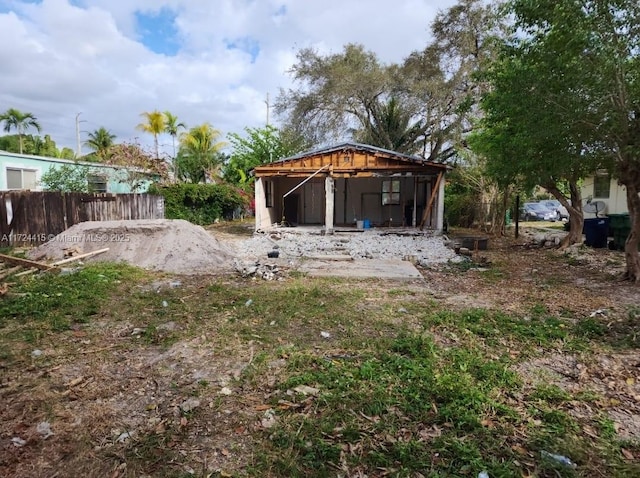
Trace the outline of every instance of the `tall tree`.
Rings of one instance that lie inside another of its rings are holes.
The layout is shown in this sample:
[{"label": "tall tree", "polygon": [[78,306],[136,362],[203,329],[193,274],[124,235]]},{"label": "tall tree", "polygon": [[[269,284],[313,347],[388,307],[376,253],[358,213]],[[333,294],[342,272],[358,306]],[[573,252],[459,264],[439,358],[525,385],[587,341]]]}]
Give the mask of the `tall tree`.
[{"label": "tall tree", "polygon": [[454,156],[456,147],[471,127],[468,117],[478,99],[477,88],[472,76],[483,60],[492,55],[484,52],[490,48],[488,40],[494,32],[497,16],[493,8],[485,6],[483,0],[461,0],[459,4],[438,16],[432,27],[435,40],[422,51],[413,52],[401,65],[383,65],[374,54],[355,44],[346,45],[341,53],[323,56],[308,48],[298,51],[297,62],[290,71],[295,83],[295,88],[281,92],[276,103],[276,110],[289,128],[294,128],[317,143],[348,137],[364,140],[386,148],[393,147],[412,153],[421,150],[423,156],[433,161],[444,161]]},{"label": "tall tree", "polygon": [[110,150],[114,144],[114,142],[116,135],[112,133],[104,127],[102,127],[92,132],[88,133],[88,140],[84,143],[93,150],[101,162],[105,162],[109,159]]},{"label": "tall tree", "polygon": [[39,132],[42,130],[36,118],[32,113],[26,112],[22,112],[14,108],[9,108],[6,112],[0,115],[0,121],[4,121],[4,131],[9,133],[12,129],[16,130],[19,137],[19,151],[22,155],[24,146],[23,141],[23,136],[26,130],[30,128],[34,128]]},{"label": "tall tree", "polygon": [[413,111],[405,107],[396,97],[392,96],[385,102],[377,100],[371,105],[371,119],[359,129],[354,132],[354,139],[359,142],[406,154],[415,154],[420,152],[422,148],[423,122],[419,119],[415,120]]},{"label": "tall tree", "polygon": [[472,130],[473,119],[478,115],[478,105],[484,85],[475,76],[482,66],[494,56],[494,39],[503,35],[503,23],[495,7],[480,0],[460,0],[458,4],[438,14],[431,26],[433,41],[422,50],[412,52],[399,67],[395,76],[398,80],[398,89],[415,103],[416,116],[423,121],[423,156],[432,160],[443,161],[455,158],[459,149],[464,147],[467,134]]},{"label": "tall tree", "polygon": [[146,120],[138,125],[137,129],[144,132],[152,134],[154,138],[154,147],[156,160],[160,159],[159,150],[158,136],[165,132],[165,115],[157,110],[150,112],[144,112],[140,115]]},{"label": "tall tree", "polygon": [[164,131],[172,137],[173,151],[173,157],[175,160],[176,154],[176,138],[177,138],[181,128],[186,130],[186,126],[183,122],[179,122],[177,116],[168,111],[164,112],[165,127]]},{"label": "tall tree", "polygon": [[291,137],[272,125],[268,125],[263,128],[245,128],[245,136],[234,133],[227,134],[232,148],[230,159],[223,167],[223,175],[226,180],[237,185],[242,186],[253,183],[249,175],[250,170],[259,165],[275,161],[302,151],[303,143],[291,141]]},{"label": "tall tree", "polygon": [[219,175],[226,157],[220,152],[227,144],[219,140],[221,133],[209,124],[205,123],[180,134],[180,145],[176,163],[176,171],[178,178],[192,183],[207,182],[215,182]]},{"label": "tall tree", "polygon": [[365,50],[362,45],[348,44],[343,49],[343,53],[322,56],[312,49],[308,48],[300,50],[297,55],[297,62],[290,71],[298,87],[287,91],[281,91],[275,106],[276,112],[284,118],[287,125],[293,128],[316,144],[330,140],[349,139],[347,133],[367,126],[372,113],[372,105],[388,91],[390,79],[387,68],[381,64],[375,54]]},{"label": "tall tree", "polygon": [[[486,96],[484,103],[487,114],[483,124],[482,150],[489,157],[494,171],[506,177],[518,175],[526,181],[545,186],[570,210],[572,231],[579,236],[582,229],[581,201],[577,181],[599,168],[609,168],[626,188],[632,230],[625,246],[627,266],[626,275],[631,280],[640,281],[640,257],[637,252],[640,229],[640,6],[636,0],[511,0],[509,9],[516,21],[514,32],[505,46],[503,55],[488,75],[494,90]],[[563,182],[568,186],[572,201],[570,205],[561,193]]]}]

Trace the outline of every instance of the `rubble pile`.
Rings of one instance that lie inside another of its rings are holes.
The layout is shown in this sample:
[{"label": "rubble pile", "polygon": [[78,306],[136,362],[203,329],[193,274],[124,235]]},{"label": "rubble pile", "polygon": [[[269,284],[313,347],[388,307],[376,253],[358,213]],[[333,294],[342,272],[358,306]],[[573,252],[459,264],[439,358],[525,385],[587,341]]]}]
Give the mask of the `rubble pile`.
[{"label": "rubble pile", "polygon": [[249,258],[265,258],[274,248],[278,250],[281,257],[291,259],[339,254],[349,256],[353,259],[404,259],[408,257],[414,258],[416,263],[420,264],[443,263],[455,258],[456,253],[445,245],[442,237],[428,234],[390,234],[385,230],[368,230],[356,233],[340,233],[329,235],[296,232],[287,230],[283,231],[257,233],[251,238],[236,245],[236,253],[238,257]]},{"label": "rubble pile", "polygon": [[243,261],[235,259],[234,263],[235,269],[239,273],[244,277],[258,278],[269,281],[276,280],[284,280],[284,271],[281,267],[274,263],[262,263],[259,261]]}]

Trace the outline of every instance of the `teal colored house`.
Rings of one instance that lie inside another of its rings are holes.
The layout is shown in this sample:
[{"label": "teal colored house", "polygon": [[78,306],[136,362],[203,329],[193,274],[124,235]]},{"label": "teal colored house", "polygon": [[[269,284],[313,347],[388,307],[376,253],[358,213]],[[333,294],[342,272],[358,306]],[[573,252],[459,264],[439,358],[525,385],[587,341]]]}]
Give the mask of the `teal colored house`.
[{"label": "teal colored house", "polygon": [[[140,180],[141,171],[124,167],[87,162],[76,162],[64,159],[36,156],[0,151],[0,191],[13,190],[28,190],[39,191],[43,189],[40,183],[42,175],[52,168],[57,168],[63,165],[79,165],[88,168],[87,182],[93,192],[102,193],[142,193],[147,192],[149,186],[153,181],[152,174]],[[137,186],[133,191],[131,185],[135,181],[128,180],[132,174],[138,175]]]}]

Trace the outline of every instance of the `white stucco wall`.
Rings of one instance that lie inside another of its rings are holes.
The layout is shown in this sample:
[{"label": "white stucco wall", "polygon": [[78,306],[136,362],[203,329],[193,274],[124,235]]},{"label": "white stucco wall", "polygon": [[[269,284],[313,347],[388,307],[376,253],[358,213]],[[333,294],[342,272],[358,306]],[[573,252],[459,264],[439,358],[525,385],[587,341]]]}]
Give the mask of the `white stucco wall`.
[{"label": "white stucco wall", "polygon": [[[610,180],[610,188],[609,197],[596,197],[595,194],[594,182],[595,177],[591,176],[583,181],[581,188],[583,203],[586,203],[587,199],[591,197],[593,201],[601,201],[606,204],[606,208],[603,214],[616,214],[627,213],[628,211],[626,195],[626,188],[623,186],[618,184],[617,180],[612,178]],[[584,213],[585,218],[589,218],[596,217],[594,213]]]}]

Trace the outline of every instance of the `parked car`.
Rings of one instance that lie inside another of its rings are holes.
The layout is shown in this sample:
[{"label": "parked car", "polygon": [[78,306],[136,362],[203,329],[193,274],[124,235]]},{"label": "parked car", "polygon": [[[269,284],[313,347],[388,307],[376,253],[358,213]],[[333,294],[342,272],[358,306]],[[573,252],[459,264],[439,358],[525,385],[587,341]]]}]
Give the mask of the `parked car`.
[{"label": "parked car", "polygon": [[566,208],[557,200],[544,200],[539,202],[544,205],[548,209],[552,210],[556,212],[556,220],[569,219],[569,214]]},{"label": "parked car", "polygon": [[520,219],[524,221],[557,221],[557,216],[556,211],[549,209],[542,204],[538,202],[528,202],[523,204],[520,210]]}]

